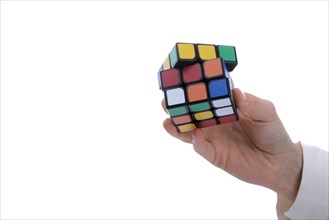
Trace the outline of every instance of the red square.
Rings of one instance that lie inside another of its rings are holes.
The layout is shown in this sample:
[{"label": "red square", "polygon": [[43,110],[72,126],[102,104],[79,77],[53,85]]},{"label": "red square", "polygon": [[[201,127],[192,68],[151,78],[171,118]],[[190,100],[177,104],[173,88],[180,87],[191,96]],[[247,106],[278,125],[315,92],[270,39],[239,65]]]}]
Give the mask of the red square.
[{"label": "red square", "polygon": [[212,119],[203,120],[198,122],[198,126],[201,128],[203,128],[213,126],[217,124],[217,123],[216,119],[212,118]]},{"label": "red square", "polygon": [[237,121],[237,119],[236,115],[231,115],[227,116],[219,118],[220,125],[221,124],[223,124],[232,122]]},{"label": "red square", "polygon": [[162,88],[166,88],[176,86],[181,85],[180,73],[178,69],[169,69],[160,72],[161,76]]},{"label": "red square", "polygon": [[189,83],[198,81],[202,80],[202,74],[201,65],[199,63],[195,63],[197,64],[190,65],[183,68],[182,72],[182,76],[183,80],[185,83]]}]

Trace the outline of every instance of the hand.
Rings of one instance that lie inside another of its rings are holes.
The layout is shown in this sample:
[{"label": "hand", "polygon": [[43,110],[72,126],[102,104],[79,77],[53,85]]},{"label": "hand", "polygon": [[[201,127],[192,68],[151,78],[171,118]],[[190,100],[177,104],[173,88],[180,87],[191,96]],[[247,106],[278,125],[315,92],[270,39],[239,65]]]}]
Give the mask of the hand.
[{"label": "hand", "polygon": [[[239,121],[232,123],[204,128],[184,133],[179,133],[169,118],[164,121],[163,125],[166,131],[172,136],[185,142],[193,144],[194,150],[214,165],[224,170],[234,176],[246,182],[263,186],[273,190],[282,196],[294,202],[296,197],[300,182],[302,169],[302,151],[300,143],[294,144],[291,140],[277,114],[274,106],[271,101],[264,100],[250,94],[244,93],[238,89],[234,89],[234,95],[238,111]],[[162,105],[165,110],[164,99]]]}]

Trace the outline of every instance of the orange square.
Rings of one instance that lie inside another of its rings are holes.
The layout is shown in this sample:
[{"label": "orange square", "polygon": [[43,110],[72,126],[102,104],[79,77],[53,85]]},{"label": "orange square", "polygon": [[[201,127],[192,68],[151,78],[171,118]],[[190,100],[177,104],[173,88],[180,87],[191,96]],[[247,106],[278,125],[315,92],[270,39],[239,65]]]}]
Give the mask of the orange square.
[{"label": "orange square", "polygon": [[223,75],[224,71],[223,72],[222,61],[220,58],[216,58],[218,59],[215,59],[204,61],[203,65],[204,73],[207,78],[215,77],[219,77]]},{"label": "orange square", "polygon": [[190,102],[194,102],[198,101],[205,100],[208,98],[206,89],[206,85],[203,83],[198,83],[196,84],[192,84],[187,87],[187,93],[188,101]]}]

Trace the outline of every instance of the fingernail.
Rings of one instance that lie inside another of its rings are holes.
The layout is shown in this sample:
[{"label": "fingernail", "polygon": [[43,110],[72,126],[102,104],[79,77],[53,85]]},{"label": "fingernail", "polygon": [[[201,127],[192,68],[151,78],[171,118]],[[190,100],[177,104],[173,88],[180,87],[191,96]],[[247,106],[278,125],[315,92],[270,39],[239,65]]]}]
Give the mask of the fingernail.
[{"label": "fingernail", "polygon": [[192,144],[196,143],[195,142],[195,137],[193,133],[192,135]]}]

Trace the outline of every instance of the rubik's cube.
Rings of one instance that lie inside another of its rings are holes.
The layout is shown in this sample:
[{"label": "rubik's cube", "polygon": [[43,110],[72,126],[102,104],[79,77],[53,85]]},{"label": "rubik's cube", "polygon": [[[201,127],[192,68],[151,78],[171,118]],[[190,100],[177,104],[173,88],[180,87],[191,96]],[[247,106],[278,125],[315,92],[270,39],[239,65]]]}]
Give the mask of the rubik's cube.
[{"label": "rubik's cube", "polygon": [[238,117],[232,90],[233,86],[230,73],[238,64],[235,47],[234,46],[205,44],[183,43],[176,43],[160,68],[158,75],[159,87],[164,93],[166,108],[174,124],[179,132],[185,132],[193,130],[197,128],[202,128],[237,121]]}]

